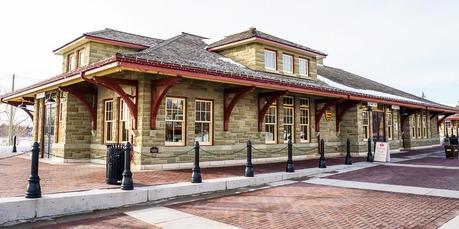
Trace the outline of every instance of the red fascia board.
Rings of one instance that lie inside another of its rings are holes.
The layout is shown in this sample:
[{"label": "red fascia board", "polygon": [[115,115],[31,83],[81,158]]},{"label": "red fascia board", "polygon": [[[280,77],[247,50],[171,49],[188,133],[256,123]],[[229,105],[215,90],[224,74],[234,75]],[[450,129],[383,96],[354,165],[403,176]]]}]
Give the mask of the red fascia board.
[{"label": "red fascia board", "polygon": [[[277,82],[267,82],[264,80],[249,79],[246,77],[228,74],[207,72],[199,69],[193,69],[181,66],[175,67],[175,68],[171,65],[155,63],[139,60],[132,60],[122,57],[118,57],[119,62],[118,66],[161,72],[167,74],[176,74],[184,77],[187,76],[213,81],[226,82],[242,85],[249,85],[257,87],[279,90],[287,90],[291,92],[297,92],[308,93],[316,95],[347,99],[351,100],[376,102],[379,103],[403,106],[420,109],[427,109],[427,106],[422,104],[406,102],[393,99],[387,99],[375,98],[370,96],[360,95],[355,95],[351,93],[327,91],[323,89],[307,88],[294,86]],[[429,107],[429,109],[438,109],[438,111],[451,111],[450,109]],[[247,79],[240,79],[245,78]]]},{"label": "red fascia board", "polygon": [[331,97],[342,98],[346,99],[349,97],[345,94],[334,92],[328,92],[323,90],[315,89],[307,89],[307,88],[276,84],[260,81],[253,79],[243,79],[232,77],[223,77],[220,75],[215,75],[207,73],[203,73],[192,71],[181,70],[173,69],[165,67],[157,66],[147,66],[143,64],[126,62],[120,62],[118,66],[123,67],[138,69],[142,69],[151,71],[155,71],[166,74],[173,74],[178,75],[184,77],[188,76],[189,77],[197,78],[212,81],[234,83],[234,84],[252,86],[263,88],[278,90],[286,90],[292,92],[297,92],[310,93],[315,95]]}]

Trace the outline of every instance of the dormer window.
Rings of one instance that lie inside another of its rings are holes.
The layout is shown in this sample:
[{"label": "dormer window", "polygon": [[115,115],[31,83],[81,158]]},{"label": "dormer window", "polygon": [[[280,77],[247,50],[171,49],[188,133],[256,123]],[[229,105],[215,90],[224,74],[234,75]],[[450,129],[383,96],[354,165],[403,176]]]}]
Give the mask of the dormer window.
[{"label": "dormer window", "polygon": [[288,73],[292,74],[293,72],[293,56],[288,54],[283,54],[282,57],[283,71],[284,73]]},{"label": "dormer window", "polygon": [[80,67],[85,65],[84,62],[85,56],[84,49],[81,49],[77,51],[77,59],[78,57],[77,67]]},{"label": "dormer window", "polygon": [[276,65],[276,52],[271,50],[264,50],[264,55],[265,69],[270,70],[276,70],[277,66]]},{"label": "dormer window", "polygon": [[68,71],[72,71],[72,70],[76,69],[76,63],[75,54],[73,53],[71,54],[69,54],[67,60],[67,69]]},{"label": "dormer window", "polygon": [[303,58],[299,58],[299,67],[298,72],[299,70],[299,75],[304,76],[308,76],[308,72],[309,70],[308,65],[309,67],[309,63],[308,59]]}]

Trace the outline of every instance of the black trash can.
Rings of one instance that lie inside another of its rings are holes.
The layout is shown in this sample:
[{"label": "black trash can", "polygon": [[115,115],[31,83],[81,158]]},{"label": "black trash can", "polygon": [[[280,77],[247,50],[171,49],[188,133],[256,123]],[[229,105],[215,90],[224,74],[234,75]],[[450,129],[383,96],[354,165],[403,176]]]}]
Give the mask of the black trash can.
[{"label": "black trash can", "polygon": [[106,183],[109,184],[120,184],[122,179],[122,174],[124,170],[124,145],[120,144],[107,144],[106,170]]}]

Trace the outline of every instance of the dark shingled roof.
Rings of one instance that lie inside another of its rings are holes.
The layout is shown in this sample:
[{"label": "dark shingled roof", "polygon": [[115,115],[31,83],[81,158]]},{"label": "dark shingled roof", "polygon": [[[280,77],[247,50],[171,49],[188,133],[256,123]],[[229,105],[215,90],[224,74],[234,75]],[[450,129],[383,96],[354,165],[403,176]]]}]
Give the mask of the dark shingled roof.
[{"label": "dark shingled roof", "polygon": [[292,77],[271,73],[255,71],[234,62],[220,54],[206,50],[206,43],[204,42],[202,37],[186,33],[182,33],[182,34],[166,40],[153,47],[134,53],[123,53],[121,56],[152,61],[189,67],[198,68],[222,72],[234,75],[243,75],[254,79],[270,81],[276,81],[280,83],[287,83],[312,88],[339,92],[343,91],[332,87],[320,81]]},{"label": "dark shingled roof", "polygon": [[259,31],[255,28],[250,28],[250,29],[242,32],[227,36],[224,39],[214,42],[208,46],[209,49],[223,45],[255,37],[263,38],[272,41],[286,45],[301,49],[307,51],[315,53],[321,55],[325,56],[328,55],[324,53],[319,51],[287,40]]},{"label": "dark shingled roof", "polygon": [[220,54],[207,50],[207,44],[202,40],[206,38],[200,36],[184,33],[166,40],[160,40],[107,29],[105,30],[87,33],[89,35],[103,37],[109,39],[115,39],[124,41],[141,43],[151,45],[150,47],[138,52],[132,53],[120,53],[112,57],[75,70],[70,73],[65,73],[58,76],[2,96],[4,97],[60,79],[76,73],[95,68],[104,64],[116,61],[129,61],[136,62],[148,65],[165,66],[171,69],[187,69],[192,72],[200,72],[231,78],[231,77],[254,81],[258,81],[272,84],[302,88],[335,94],[346,95],[360,96],[368,98],[375,98],[390,101],[400,101],[409,104],[416,104],[428,106],[440,107],[450,110],[454,108],[432,102],[416,96],[365,78],[336,68],[325,66],[318,66],[318,74],[332,81],[354,88],[377,91],[399,96],[402,99],[381,96],[363,92],[357,92],[343,88],[338,88],[319,80],[313,80],[259,71],[252,70],[227,58]]},{"label": "dark shingled roof", "polygon": [[108,28],[107,28],[103,30],[102,30],[85,33],[84,35],[92,36],[107,39],[124,42],[151,47],[163,41],[160,39],[129,33],[124,32]]},{"label": "dark shingled roof", "polygon": [[324,66],[318,65],[317,67],[318,75],[322,76],[330,80],[343,85],[353,88],[359,89],[376,91],[398,96],[419,101],[429,103],[433,103],[439,105],[441,105],[423,98],[400,90],[383,84],[361,76],[351,73],[341,69],[328,66]]}]

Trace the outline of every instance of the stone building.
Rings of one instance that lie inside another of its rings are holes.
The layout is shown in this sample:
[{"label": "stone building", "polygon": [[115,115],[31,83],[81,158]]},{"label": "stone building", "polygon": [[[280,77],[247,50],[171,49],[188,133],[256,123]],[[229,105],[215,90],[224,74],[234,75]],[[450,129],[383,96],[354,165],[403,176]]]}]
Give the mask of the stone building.
[{"label": "stone building", "polygon": [[347,138],[352,142],[352,153],[366,153],[368,139],[389,142],[393,151],[439,144],[438,115],[449,115],[457,112],[458,108],[442,105],[379,83],[334,67],[323,65],[327,54],[262,32],[254,28],[228,36],[216,42],[208,42],[208,38],[186,33],[164,40],[108,29],[87,33],[53,51],[63,57],[62,74],[2,96],[1,101],[27,110],[34,121],[34,137],[41,145],[44,156],[60,162],[100,161],[106,150],[106,144],[131,142],[134,147],[134,164],[141,169],[159,169],[191,167],[192,155],[187,153],[197,141],[202,145],[201,161],[203,166],[217,166],[243,163],[245,156],[243,149],[250,138],[254,148],[255,162],[284,161],[286,154],[285,146],[290,136],[295,147],[294,154],[297,159],[317,156],[319,139],[325,139],[327,156],[336,156],[343,153]]}]

